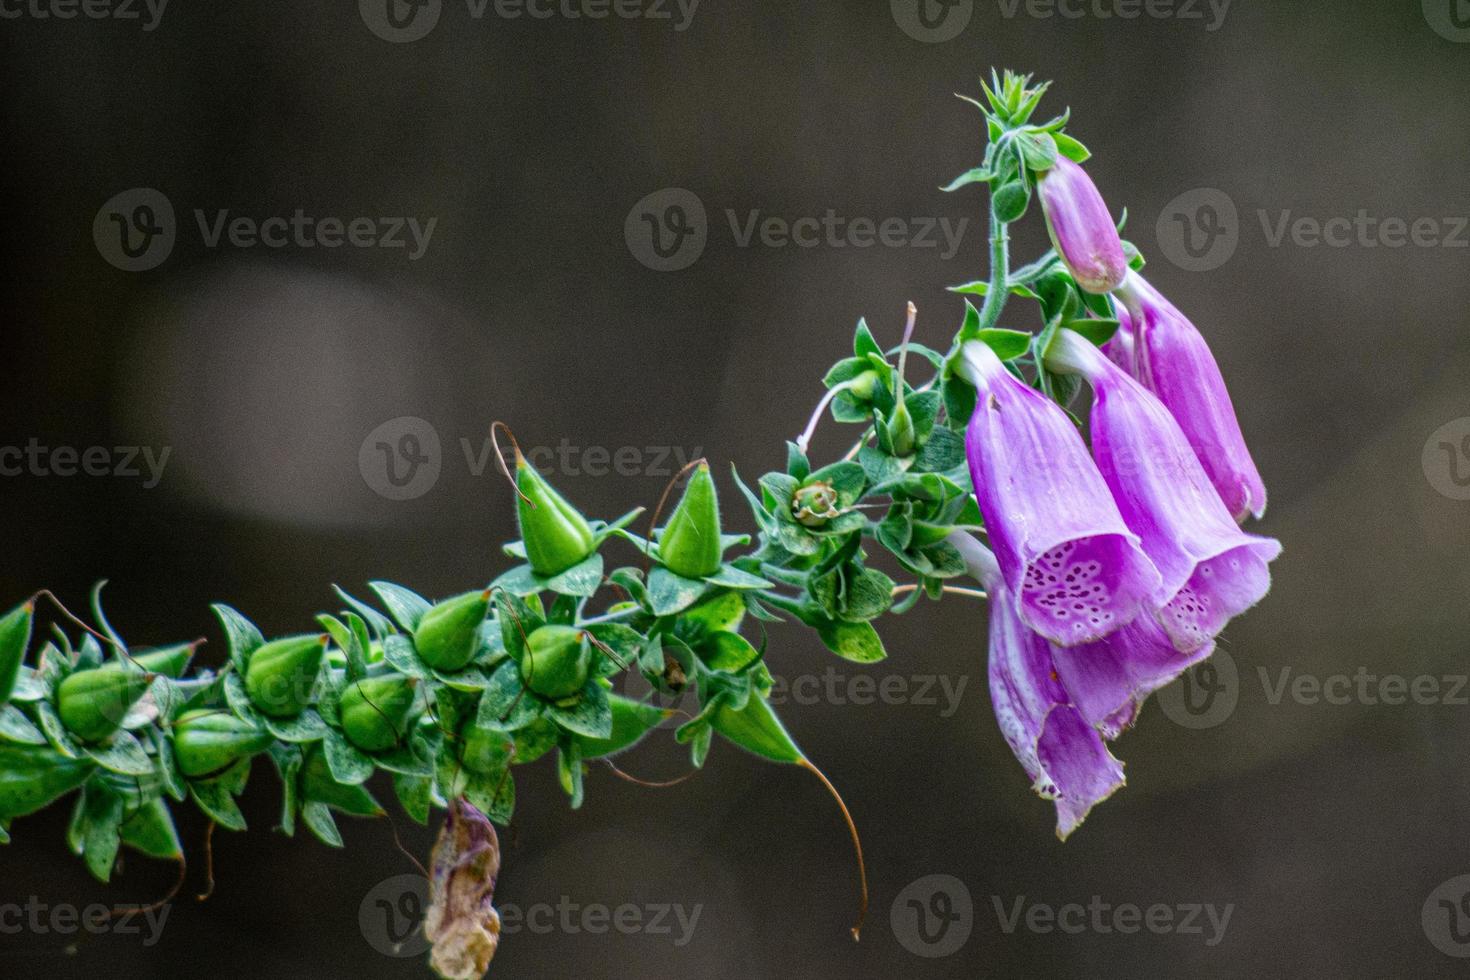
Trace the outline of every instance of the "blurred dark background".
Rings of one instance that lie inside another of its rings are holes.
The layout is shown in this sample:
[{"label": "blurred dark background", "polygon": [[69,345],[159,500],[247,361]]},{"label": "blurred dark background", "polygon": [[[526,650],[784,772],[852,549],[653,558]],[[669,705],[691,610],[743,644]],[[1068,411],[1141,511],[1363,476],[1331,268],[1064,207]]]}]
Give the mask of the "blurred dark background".
[{"label": "blurred dark background", "polygon": [[[1063,846],[996,730],[984,684],[984,609],[958,598],[885,623],[890,660],[863,670],[837,661],[803,630],[776,628],[769,661],[782,677],[836,675],[783,714],[806,750],[844,790],[867,842],[874,908],[860,946],[845,937],[853,907],[853,861],[836,811],[815,780],[716,745],[707,772],[673,790],[647,791],[592,770],[584,809],[569,812],[548,761],[518,771],[520,799],[497,899],[515,905],[700,908],[691,936],[523,932],[505,938],[492,977],[1447,976],[1464,972],[1470,864],[1466,626],[1470,624],[1470,350],[1464,216],[1470,215],[1470,12],[1461,0],[1198,4],[1053,7],[986,0],[917,9],[914,2],[629,4],[637,18],[515,17],[449,0],[419,8],[375,2],[102,7],[139,18],[61,18],[5,0],[0,27],[1,446],[46,450],[0,479],[6,607],[44,585],[84,607],[87,587],[105,576],[113,622],[138,645],[208,636],[207,661],[224,655],[207,603],[228,600],[276,634],[335,604],[330,588],[385,577],[439,597],[486,582],[506,566],[497,545],[514,534],[510,492],[482,455],[489,421],[504,418],[573,500],[602,517],[654,502],[679,459],[702,453],[751,477],[780,464],[860,315],[893,344],[908,299],[920,307],[918,340],[944,346],[963,308],[945,286],[984,276],[983,193],[935,190],[979,161],[978,114],[954,98],[994,64],[1056,79],[1043,116],[1070,105],[1095,178],[1150,261],[1150,278],[1194,318],[1214,347],[1272,496],[1262,530],[1285,541],[1270,599],[1227,631],[1224,663],[1119,742],[1130,783]],[[344,822],[345,851],[272,833],[279,793],[262,762],[246,799],[252,833],[215,835],[216,894],[203,904],[202,819],[182,820],[194,867],[160,938],[0,933],[0,976],[427,977],[421,957],[387,957],[371,900],[378,883],[413,870],[383,822]],[[0,857],[0,902],[149,901],[169,888],[173,870],[131,857],[110,888],[96,884],[66,851],[65,808],[19,821]],[[426,247],[336,246],[208,244],[220,211],[257,222],[297,212],[381,234],[399,217],[435,222]],[[1049,931],[1003,922],[1017,903],[1231,908],[1226,930]],[[728,216],[822,217],[902,219],[909,245],[742,246]],[[685,268],[664,272],[639,236],[643,213],[663,213],[688,190],[706,210],[704,250]],[[973,909],[937,946],[916,939],[910,896],[939,913],[929,875],[947,875],[948,909]],[[403,493],[386,481],[378,440],[397,450],[408,432],[434,464]],[[172,234],[127,260],[109,214],[166,223],[159,195],[173,211]],[[670,778],[688,762],[665,737],[621,761],[640,777]],[[899,703],[852,704],[860,674],[907,684]],[[122,446],[169,453],[159,479],[127,474]],[[1309,691],[1339,675],[1372,677],[1335,705]],[[1290,230],[1299,217],[1339,224],[1335,246]],[[824,423],[817,456],[840,455],[855,434]],[[1023,262],[1045,245],[1032,214],[1015,246]],[[92,456],[98,475],[61,476],[67,449]],[[1420,697],[1378,698],[1383,677],[1419,684]],[[399,819],[406,846],[426,853],[432,832]],[[1183,698],[1215,687],[1221,699],[1190,715]],[[738,495],[724,478],[727,514],[748,530]],[[924,224],[966,226],[953,248]]]}]

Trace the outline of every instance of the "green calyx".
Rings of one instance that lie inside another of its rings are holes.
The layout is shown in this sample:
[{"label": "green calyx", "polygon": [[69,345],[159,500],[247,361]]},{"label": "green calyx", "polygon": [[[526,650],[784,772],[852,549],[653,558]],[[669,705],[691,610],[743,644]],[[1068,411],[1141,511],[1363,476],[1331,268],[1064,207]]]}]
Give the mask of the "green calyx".
[{"label": "green calyx", "polygon": [[34,601],[28,601],[5,615],[0,621],[0,708],[5,705],[13,692],[31,635],[34,616]]},{"label": "green calyx", "polygon": [[721,538],[719,507],[715,484],[707,464],[700,461],[680,500],[659,537],[658,548],[660,562],[672,571],[688,578],[699,578],[714,574],[721,566],[723,553]]},{"label": "green calyx", "polygon": [[198,778],[218,773],[238,761],[263,751],[273,743],[274,737],[268,732],[222,709],[201,709],[187,712],[175,720],[173,732],[174,755],[180,772],[187,777]]},{"label": "green calyx", "polygon": [[801,486],[793,493],[791,508],[793,517],[805,527],[818,528],[826,526],[830,521],[843,513],[839,494],[831,482],[818,480]]},{"label": "green calyx", "polygon": [[341,697],[339,708],[342,731],[355,746],[367,752],[382,752],[397,746],[408,729],[417,705],[417,678],[393,675],[363,679],[351,685]]},{"label": "green calyx", "polygon": [[368,791],[362,785],[343,785],[333,777],[322,746],[318,743],[310,748],[302,767],[300,781],[302,799],[309,803],[320,803],[351,815],[369,817],[381,816],[385,812]]},{"label": "green calyx", "polygon": [[581,692],[589,679],[594,652],[586,631],[567,625],[546,625],[535,630],[528,635],[521,663],[521,675],[527,687],[540,696],[553,700],[568,698]]},{"label": "green calyx", "polygon": [[467,770],[478,775],[493,775],[502,772],[514,758],[516,744],[513,736],[503,732],[477,726],[472,719],[461,732],[462,741],[460,759]]},{"label": "green calyx", "polygon": [[487,618],[490,607],[490,590],[469,593],[440,602],[425,613],[413,635],[414,645],[420,657],[424,662],[441,671],[452,672],[461,670],[473,659],[480,642],[479,629]]},{"label": "green calyx", "polygon": [[144,804],[123,820],[119,827],[120,837],[123,843],[148,856],[164,860],[181,860],[183,856],[182,849],[172,815],[166,802],[160,798],[155,798]]},{"label": "green calyx", "polygon": [[156,675],[129,665],[110,664],[103,667],[78,671],[65,678],[58,687],[57,711],[66,729],[83,742],[97,742],[117,731],[128,712],[146,692]]},{"label": "green calyx", "polygon": [[518,452],[516,463],[516,483],[518,491],[518,519],[528,561],[537,575],[554,577],[584,560],[594,551],[594,534],[588,521],[574,508]]},{"label": "green calyx", "polygon": [[871,401],[876,387],[880,380],[880,374],[875,370],[869,369],[863,371],[847,383],[846,390],[855,398],[863,402]]},{"label": "green calyx", "polygon": [[265,714],[281,718],[296,717],[311,704],[315,688],[325,654],[329,636],[325,634],[286,637],[264,644],[251,654],[244,678],[246,690],[253,705]]},{"label": "green calyx", "polygon": [[615,694],[609,697],[613,721],[611,734],[607,738],[597,739],[582,735],[573,736],[579,747],[581,759],[589,759],[610,756],[630,748],[637,744],[654,728],[673,714],[672,709],[663,709],[653,704],[634,700]]},{"label": "green calyx", "polygon": [[49,746],[33,746],[0,742],[0,820],[7,820],[37,811],[80,786],[91,776],[96,767],[90,758],[70,759]]},{"label": "green calyx", "polygon": [[742,709],[736,710],[722,704],[712,715],[710,722],[714,730],[733,743],[759,756],[775,762],[792,764],[800,762],[805,758],[783,725],[774,713],[765,697],[753,691]]},{"label": "green calyx", "polygon": [[[173,679],[182,677],[196,649],[196,644],[190,643],[161,648],[144,653],[128,655],[126,663],[149,672]],[[125,665],[120,662],[112,662],[108,667],[121,668]]]}]

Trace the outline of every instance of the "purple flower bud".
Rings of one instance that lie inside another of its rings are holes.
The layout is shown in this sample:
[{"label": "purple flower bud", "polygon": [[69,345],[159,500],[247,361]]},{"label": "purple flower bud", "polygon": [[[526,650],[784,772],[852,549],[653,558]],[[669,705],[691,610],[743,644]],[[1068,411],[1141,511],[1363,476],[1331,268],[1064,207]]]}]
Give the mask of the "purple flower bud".
[{"label": "purple flower bud", "polygon": [[1119,234],[1098,189],[1082,167],[1065,157],[1059,157],[1054,166],[1038,175],[1037,184],[1053,245],[1079,285],[1086,291],[1097,294],[1106,294],[1118,288],[1124,281],[1129,269]]},{"label": "purple flower bud", "polygon": [[1171,411],[1232,517],[1242,522],[1248,514],[1260,518],[1266,509],[1266,489],[1244,440],[1224,379],[1205,341],[1193,324],[1138,274],[1131,274],[1120,293],[1132,316],[1136,368],[1133,375]]},{"label": "purple flower bud", "polygon": [[995,557],[971,537],[950,537],[960,549],[972,571],[985,585],[989,593],[990,616],[988,677],[993,707],[1001,733],[1041,797],[1056,801],[1058,837],[1064,839],[1081,824],[1093,806],[1124,785],[1122,765],[1111,755],[1097,730],[1078,712],[1055,670],[1052,645],[1021,622]]},{"label": "purple flower bud", "polygon": [[1162,580],[1128,528],[1075,426],[1057,405],[1012,376],[986,344],[971,341],[963,348],[963,374],[977,389],[977,402],[966,436],[969,467],[986,530],[1021,620],[1047,639],[1064,646],[1100,640],[1136,617],[1144,603],[1155,598]]},{"label": "purple flower bud", "polygon": [[498,838],[492,823],[481,811],[461,798],[451,801],[446,821],[435,843],[431,859],[430,904],[424,923],[425,936],[432,942],[431,965],[440,976],[452,980],[478,980],[483,977],[498,946],[501,919],[491,904],[500,864]]},{"label": "purple flower bud", "polygon": [[1091,417],[1093,452],[1099,469],[1127,523],[1163,578],[1159,620],[1178,651],[1192,652],[1208,644],[1230,619],[1258,602],[1271,586],[1268,563],[1281,553],[1279,541],[1242,533],[1216,492],[1176,420],[1156,397],[1127,375],[1077,332],[1060,330],[1047,354],[1048,364],[1086,377],[1095,391]]}]

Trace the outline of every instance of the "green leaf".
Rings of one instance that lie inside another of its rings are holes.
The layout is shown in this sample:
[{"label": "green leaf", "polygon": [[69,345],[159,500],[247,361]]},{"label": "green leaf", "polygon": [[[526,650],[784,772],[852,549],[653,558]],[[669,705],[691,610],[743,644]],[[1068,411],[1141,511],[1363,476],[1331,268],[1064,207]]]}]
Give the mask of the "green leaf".
[{"label": "green leaf", "polygon": [[1020,219],[1026,211],[1030,200],[1030,190],[1024,181],[1017,179],[1004,184],[994,192],[993,205],[998,220],[1004,223],[1011,223]]},{"label": "green leaf", "polygon": [[1052,134],[1058,152],[1075,163],[1082,164],[1091,157],[1090,151],[1079,141],[1064,133],[1056,132]]},{"label": "green leaf", "polygon": [[479,809],[492,821],[504,825],[509,824],[514,812],[516,799],[514,782],[507,769],[497,773],[485,775],[468,773],[463,792],[467,800]]},{"label": "green leaf", "polygon": [[305,804],[302,808],[302,820],[316,837],[330,847],[339,848],[343,847],[343,841],[330,809],[326,804],[313,801]]},{"label": "green leaf", "polygon": [[690,606],[702,596],[709,587],[704,581],[683,577],[662,566],[656,566],[649,572],[648,587],[650,607],[655,616],[672,615]]},{"label": "green leaf", "polygon": [[824,644],[834,653],[846,660],[857,663],[871,663],[883,660],[887,655],[880,638],[870,623],[829,622],[817,625],[817,631]]},{"label": "green leaf", "polygon": [[988,182],[994,178],[994,174],[987,168],[982,166],[967,171],[956,178],[947,185],[939,189],[944,192],[952,192],[975,183]]},{"label": "green leaf", "polygon": [[544,580],[546,589],[564,595],[584,597],[593,595],[601,585],[605,560],[600,553],[594,553],[587,558],[563,572]]},{"label": "green leaf", "polygon": [[548,704],[545,709],[546,716],[567,731],[595,739],[608,738],[612,732],[613,717],[607,689],[595,679],[587,684],[579,698],[569,705]]},{"label": "green leaf", "polygon": [[118,731],[104,744],[83,746],[84,751],[104,769],[126,776],[140,776],[151,775],[155,770],[155,765],[135,736],[125,731]]},{"label": "green leaf", "polygon": [[509,569],[494,580],[491,587],[499,591],[507,591],[516,596],[529,596],[544,589],[544,580],[535,573],[529,564],[522,564]]},{"label": "green leaf", "polygon": [[760,653],[751,643],[738,633],[721,630],[710,634],[703,647],[704,660],[710,668],[735,673],[743,669],[760,658]]},{"label": "green leaf", "polygon": [[393,780],[394,790],[405,812],[416,822],[422,825],[427,825],[429,815],[432,784],[432,779],[427,777],[395,774]]},{"label": "green leaf", "polygon": [[1015,144],[1025,165],[1032,171],[1045,171],[1051,169],[1057,161],[1059,149],[1056,141],[1051,134],[1044,132],[1019,132],[1015,138]]},{"label": "green leaf", "polygon": [[1028,332],[999,328],[980,329],[974,337],[988,345],[1000,360],[1005,361],[1013,360],[1027,354],[1033,336]]},{"label": "green leaf", "polygon": [[122,798],[93,784],[84,791],[83,800],[84,812],[82,834],[84,860],[91,875],[106,884],[110,879],[121,840],[120,831],[124,808]]},{"label": "green leaf", "polygon": [[339,586],[334,585],[333,589],[341,599],[367,623],[376,637],[382,637],[390,634],[395,631],[391,622],[379,611],[352,596]]},{"label": "green leaf", "polygon": [[892,604],[892,594],[895,584],[887,575],[875,569],[863,569],[849,578],[848,585],[839,607],[842,619],[853,623],[866,622],[876,618],[888,610]]},{"label": "green leaf", "polygon": [[212,607],[225,632],[229,657],[236,670],[243,675],[248,663],[249,655],[266,641],[257,627],[242,615],[229,606],[215,603]]},{"label": "green leaf", "polygon": [[854,337],[854,353],[857,358],[865,358],[872,353],[881,356],[881,348],[873,337],[865,319],[860,319],[857,324]]},{"label": "green leaf", "polygon": [[417,629],[419,622],[432,606],[428,600],[408,589],[385,581],[374,581],[369,583],[369,587],[376,593],[396,623],[404,630],[411,633]]},{"label": "green leaf", "polygon": [[541,703],[524,688],[517,663],[512,660],[506,660],[491,674],[491,685],[484,690],[477,711],[475,724],[480,727],[500,731],[512,732],[525,727],[535,721],[541,714]]},{"label": "green leaf", "polygon": [[326,760],[333,779],[345,785],[359,785],[371,777],[375,768],[373,761],[350,743],[343,735],[335,730],[329,730],[322,744]]},{"label": "green leaf", "polygon": [[190,782],[188,786],[190,794],[196,804],[207,817],[229,830],[242,831],[247,829],[244,817],[225,783],[225,777],[207,780]]},{"label": "green leaf", "polygon": [[1119,321],[1115,319],[1092,318],[1068,320],[1063,326],[1079,334],[1100,348],[1107,343],[1116,333],[1119,328]]},{"label": "green leaf", "polygon": [[25,745],[47,745],[46,736],[14,705],[5,705],[0,711],[0,739]]},{"label": "green leaf", "polygon": [[711,727],[732,743],[752,753],[772,761],[791,764],[802,761],[803,755],[764,697],[753,694],[739,711],[721,704],[709,719]]},{"label": "green leaf", "polygon": [[758,590],[772,587],[773,583],[761,577],[742,570],[730,564],[725,564],[713,574],[705,577],[704,581],[708,584],[738,590]]}]

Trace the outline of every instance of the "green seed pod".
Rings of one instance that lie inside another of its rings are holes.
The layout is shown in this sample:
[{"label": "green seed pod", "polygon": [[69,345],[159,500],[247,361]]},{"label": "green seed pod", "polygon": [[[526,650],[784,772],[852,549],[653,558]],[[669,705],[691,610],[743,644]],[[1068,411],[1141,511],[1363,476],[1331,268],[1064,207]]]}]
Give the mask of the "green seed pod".
[{"label": "green seed pod", "polygon": [[916,449],[917,434],[912,416],[906,404],[902,399],[898,399],[885,425],[885,433],[887,446],[894,456],[903,457],[911,455]]},{"label": "green seed pod", "polygon": [[31,634],[35,602],[31,600],[18,607],[0,619],[0,708],[5,705],[13,692],[19,672],[27,650]]},{"label": "green seed pod", "polygon": [[166,860],[182,860],[182,849],[171,813],[165,801],[159,797],[148,802],[125,818],[119,829],[122,842],[151,857]]},{"label": "green seed pod", "polygon": [[136,668],[129,664],[114,663],[104,667],[79,671],[62,680],[58,690],[57,709],[64,726],[75,736],[85,742],[96,742],[110,735],[117,730],[129,710],[145,693],[156,675]]},{"label": "green seed pod", "polygon": [[466,770],[479,775],[491,775],[500,773],[512,761],[515,744],[514,738],[507,733],[476,727],[473,717],[461,732],[462,745],[460,758]]},{"label": "green seed pod", "polygon": [[715,484],[707,464],[701,461],[691,478],[680,501],[659,537],[658,548],[660,562],[679,575],[691,578],[698,578],[715,573],[722,563],[719,508]]},{"label": "green seed pod", "polygon": [[753,691],[744,708],[738,711],[722,705],[711,718],[712,727],[724,737],[739,746],[757,755],[776,762],[794,764],[802,761],[804,757],[764,697]]},{"label": "green seed pod", "polygon": [[185,713],[175,721],[173,744],[175,756],[180,773],[191,778],[207,776],[221,771],[239,760],[263,751],[275,741],[271,734],[222,709],[202,709]]},{"label": "green seed pod", "polygon": [[479,629],[487,618],[490,606],[490,590],[469,593],[438,603],[423,616],[413,638],[416,649],[424,662],[441,671],[452,672],[463,669],[475,655],[480,642]]},{"label": "green seed pod", "polygon": [[321,745],[317,742],[309,751],[301,772],[302,799],[306,801],[322,803],[351,815],[374,817],[383,815],[384,811],[369,792],[360,785],[349,786],[338,783],[332,776]]},{"label": "green seed pod", "polygon": [[144,653],[130,656],[124,661],[114,661],[106,666],[121,668],[130,665],[139,667],[148,672],[175,679],[182,676],[196,649],[196,644],[190,643],[161,648]]},{"label": "green seed pod", "polygon": [[295,717],[310,705],[328,642],[327,634],[286,637],[264,644],[251,654],[244,678],[246,690],[253,705],[265,714],[282,718]]},{"label": "green seed pod", "polygon": [[573,737],[579,743],[581,757],[587,759],[610,756],[628,749],[640,742],[648,732],[673,714],[672,710],[613,694],[609,696],[613,719],[612,734],[603,740],[579,735]]},{"label": "green seed pod", "polygon": [[380,752],[393,748],[407,731],[415,708],[418,679],[396,675],[362,679],[351,685],[341,698],[339,709],[343,732],[354,745],[366,752]]},{"label": "green seed pod", "polygon": [[864,402],[871,401],[876,386],[879,380],[879,375],[877,371],[869,369],[862,372],[852,379],[847,390],[854,398]]},{"label": "green seed pod", "polygon": [[69,759],[49,746],[32,746],[0,742],[0,820],[8,820],[40,810],[67,793],[81,786],[95,771],[95,764],[89,759]]},{"label": "green seed pod", "polygon": [[537,694],[552,700],[557,700],[573,696],[583,689],[590,675],[593,649],[585,631],[571,626],[554,624],[540,627],[529,634],[521,663],[521,676],[526,685]]},{"label": "green seed pod", "polygon": [[518,453],[516,464],[516,481],[520,494],[518,498],[518,520],[529,563],[538,575],[551,576],[558,574],[585,560],[594,550],[594,535],[586,519],[574,508]]}]

